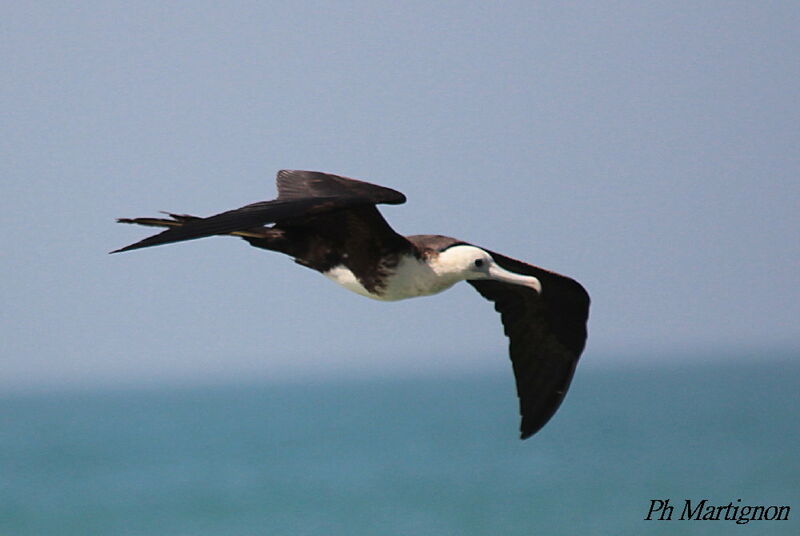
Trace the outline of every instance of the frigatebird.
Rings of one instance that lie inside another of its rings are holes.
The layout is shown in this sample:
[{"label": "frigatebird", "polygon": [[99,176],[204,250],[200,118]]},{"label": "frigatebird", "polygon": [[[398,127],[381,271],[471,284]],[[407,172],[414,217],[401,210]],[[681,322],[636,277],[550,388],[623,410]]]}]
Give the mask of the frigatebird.
[{"label": "frigatebird", "polygon": [[511,258],[457,239],[440,235],[401,236],[391,228],[377,209],[377,204],[403,204],[407,198],[398,191],[359,180],[313,171],[281,170],[277,175],[278,199],[259,202],[204,218],[183,214],[166,213],[170,218],[120,218],[118,222],[168,228],[164,231],[112,252],[119,252],[217,235],[231,235],[241,237],[253,246],[289,255],[299,264],[318,271],[345,288],[370,298],[386,301],[436,294],[464,279],[495,306],[509,341],[509,351],[515,377],[521,417],[521,439],[526,439],[541,429],[555,413],[565,396],[587,337],[587,322],[590,299],[584,288],[573,279]]}]

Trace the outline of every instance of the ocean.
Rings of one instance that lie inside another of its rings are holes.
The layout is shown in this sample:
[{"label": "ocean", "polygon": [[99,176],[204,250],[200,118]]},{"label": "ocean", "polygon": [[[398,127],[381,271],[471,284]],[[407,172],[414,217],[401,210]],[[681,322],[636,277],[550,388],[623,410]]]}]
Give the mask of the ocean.
[{"label": "ocean", "polygon": [[[250,383],[187,387],[159,387],[0,394],[0,536],[82,535],[349,535],[481,535],[800,534],[800,354],[778,359],[663,359],[660,363],[580,368],[562,409],[542,431],[527,441],[519,441],[516,401],[511,373],[433,377]],[[686,499],[695,505],[705,498],[708,505],[790,505],[788,521],[679,520]],[[653,501],[668,499],[675,510],[671,520],[645,519]]]}]

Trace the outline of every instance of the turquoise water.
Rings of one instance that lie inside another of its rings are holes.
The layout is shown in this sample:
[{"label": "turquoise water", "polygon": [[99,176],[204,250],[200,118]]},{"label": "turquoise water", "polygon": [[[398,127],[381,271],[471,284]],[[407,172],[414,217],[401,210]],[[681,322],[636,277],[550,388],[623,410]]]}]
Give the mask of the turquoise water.
[{"label": "turquoise water", "polygon": [[[0,535],[349,535],[720,534],[800,534],[800,421],[798,414],[800,363],[791,356],[779,361],[750,362],[715,360],[709,365],[680,361],[671,366],[621,367],[603,370],[581,367],[564,406],[544,431],[525,442],[516,439],[517,419],[511,376],[343,381],[306,385],[296,383],[48,394],[0,396]],[[790,520],[737,525],[731,521],[644,521],[651,499],[670,498],[673,504],[706,498],[713,504],[791,505]]]}]

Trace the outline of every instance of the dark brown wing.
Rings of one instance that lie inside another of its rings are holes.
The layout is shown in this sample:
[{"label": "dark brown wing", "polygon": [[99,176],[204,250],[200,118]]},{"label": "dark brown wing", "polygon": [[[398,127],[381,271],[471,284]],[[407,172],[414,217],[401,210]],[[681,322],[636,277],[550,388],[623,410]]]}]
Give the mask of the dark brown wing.
[{"label": "dark brown wing", "polygon": [[349,268],[367,290],[377,292],[389,270],[402,254],[413,255],[416,251],[412,243],[392,229],[374,204],[356,206],[345,210],[335,210],[300,218],[283,220],[275,224],[271,229],[279,238],[244,238],[253,246],[279,251],[293,256],[298,263],[324,273],[334,266],[343,265]]},{"label": "dark brown wing", "polygon": [[[200,238],[208,236],[228,234],[276,222],[296,226],[333,212],[364,207],[364,214],[371,217],[364,223],[374,225],[374,233],[395,235],[373,206],[379,203],[398,204],[405,201],[403,194],[387,188],[360,181],[323,173],[306,171],[284,171],[278,173],[277,181],[279,193],[278,199],[256,203],[205,218],[196,218],[118,250],[113,253]],[[123,219],[123,223],[136,220]]]},{"label": "dark brown wing", "polygon": [[509,339],[509,351],[515,377],[521,416],[521,438],[526,439],[542,428],[554,414],[565,397],[587,337],[587,323],[590,300],[584,288],[572,279],[489,251],[496,262],[505,269],[515,273],[536,276],[542,285],[542,294],[522,286],[487,280],[474,280],[468,281],[481,295],[495,303],[495,309],[500,312],[505,334]]},{"label": "dark brown wing", "polygon": [[365,199],[370,201],[374,204],[401,204],[406,201],[406,197],[396,190],[354,179],[320,172],[295,170],[282,170],[277,173],[276,182],[279,200],[298,199],[313,197],[341,197]]}]

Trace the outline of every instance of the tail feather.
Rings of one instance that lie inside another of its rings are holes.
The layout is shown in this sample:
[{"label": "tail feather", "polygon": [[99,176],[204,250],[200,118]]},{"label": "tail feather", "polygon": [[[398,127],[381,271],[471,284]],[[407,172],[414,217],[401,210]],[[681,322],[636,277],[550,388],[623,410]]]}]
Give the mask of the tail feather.
[{"label": "tail feather", "polygon": [[167,215],[172,219],[160,218],[118,218],[117,223],[136,224],[145,226],[162,227],[178,227],[189,221],[200,219],[199,217],[183,214],[176,214],[165,212],[161,212]]},{"label": "tail feather", "polygon": [[[180,227],[189,222],[203,219],[196,216],[184,214],[177,214],[166,212],[161,212],[169,216],[169,218],[149,218],[145,217],[139,218],[118,218],[117,223],[133,224],[154,227],[162,227],[171,228]],[[265,228],[236,231],[224,234],[246,238],[268,238],[269,228]],[[128,246],[111,252],[114,253],[127,250]]]}]

